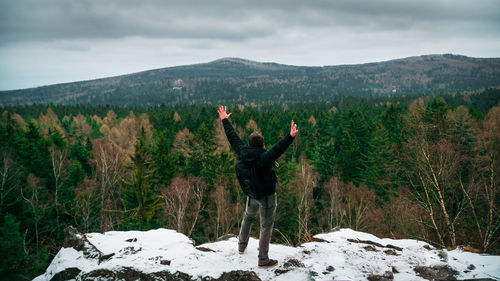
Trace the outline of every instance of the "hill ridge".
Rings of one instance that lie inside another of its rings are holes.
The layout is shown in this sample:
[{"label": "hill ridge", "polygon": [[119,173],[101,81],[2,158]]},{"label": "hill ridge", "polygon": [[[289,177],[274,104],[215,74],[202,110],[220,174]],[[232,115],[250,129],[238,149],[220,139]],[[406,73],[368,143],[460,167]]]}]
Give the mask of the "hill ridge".
[{"label": "hill ridge", "polygon": [[340,95],[347,96],[364,96],[395,95],[451,93],[466,91],[475,91],[490,87],[500,87],[500,58],[476,58],[453,54],[431,54],[362,64],[314,66],[298,66],[267,62],[260,62],[242,58],[227,57],[204,63],[161,68],[104,78],[50,85],[33,88],[5,91],[0,91],[0,105],[44,103],[67,104],[96,104],[141,105],[192,103],[237,103],[273,101],[277,102],[300,101],[317,101],[330,100]]}]

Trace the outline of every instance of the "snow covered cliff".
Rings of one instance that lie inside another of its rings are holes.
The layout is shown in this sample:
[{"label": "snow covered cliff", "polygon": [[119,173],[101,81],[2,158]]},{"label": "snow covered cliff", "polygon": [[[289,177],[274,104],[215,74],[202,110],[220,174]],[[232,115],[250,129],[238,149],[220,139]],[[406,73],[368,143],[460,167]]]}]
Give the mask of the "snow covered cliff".
[{"label": "snow covered cliff", "polygon": [[373,235],[346,229],[315,235],[315,241],[295,247],[274,244],[270,245],[270,257],[279,261],[279,265],[265,270],[257,267],[258,240],[251,238],[246,252],[240,255],[237,250],[237,237],[230,237],[217,242],[194,246],[192,241],[184,235],[170,229],[157,229],[143,232],[136,231],[77,234],[82,239],[78,245],[61,249],[43,275],[34,279],[35,281],[56,280],[282,280],[290,281],[299,280],[432,280],[469,279],[500,280],[500,256],[483,255],[457,250],[449,251],[436,249],[424,242],[413,240],[403,240],[381,239]]}]

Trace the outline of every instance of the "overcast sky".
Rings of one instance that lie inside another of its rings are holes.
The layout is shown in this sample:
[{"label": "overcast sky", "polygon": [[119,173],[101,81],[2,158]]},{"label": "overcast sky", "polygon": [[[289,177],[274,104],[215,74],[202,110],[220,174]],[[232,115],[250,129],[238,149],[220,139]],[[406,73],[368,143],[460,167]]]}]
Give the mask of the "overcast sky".
[{"label": "overcast sky", "polygon": [[240,0],[181,0],[177,1],[151,0],[0,0],[0,90],[24,88],[105,77],[164,67],[206,62],[225,57],[239,57],[253,60],[298,65],[328,65],[364,63],[427,54],[453,53],[476,57],[500,57],[500,0],[322,0],[264,0],[260,1]]}]

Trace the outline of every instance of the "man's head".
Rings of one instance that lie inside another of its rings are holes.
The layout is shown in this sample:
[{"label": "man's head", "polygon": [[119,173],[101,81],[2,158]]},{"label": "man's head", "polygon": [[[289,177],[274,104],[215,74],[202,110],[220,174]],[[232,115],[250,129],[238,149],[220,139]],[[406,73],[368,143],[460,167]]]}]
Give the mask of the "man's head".
[{"label": "man's head", "polygon": [[252,147],[263,147],[264,145],[264,139],[262,135],[259,132],[255,131],[250,135],[249,140],[249,145]]}]

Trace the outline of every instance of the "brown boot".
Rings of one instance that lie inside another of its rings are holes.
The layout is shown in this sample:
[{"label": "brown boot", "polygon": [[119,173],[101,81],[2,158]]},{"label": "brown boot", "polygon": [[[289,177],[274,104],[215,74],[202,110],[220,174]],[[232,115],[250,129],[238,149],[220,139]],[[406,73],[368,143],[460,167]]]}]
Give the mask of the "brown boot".
[{"label": "brown boot", "polygon": [[260,268],[267,268],[275,266],[279,263],[278,262],[277,260],[269,259],[269,261],[267,263],[259,265]]}]

